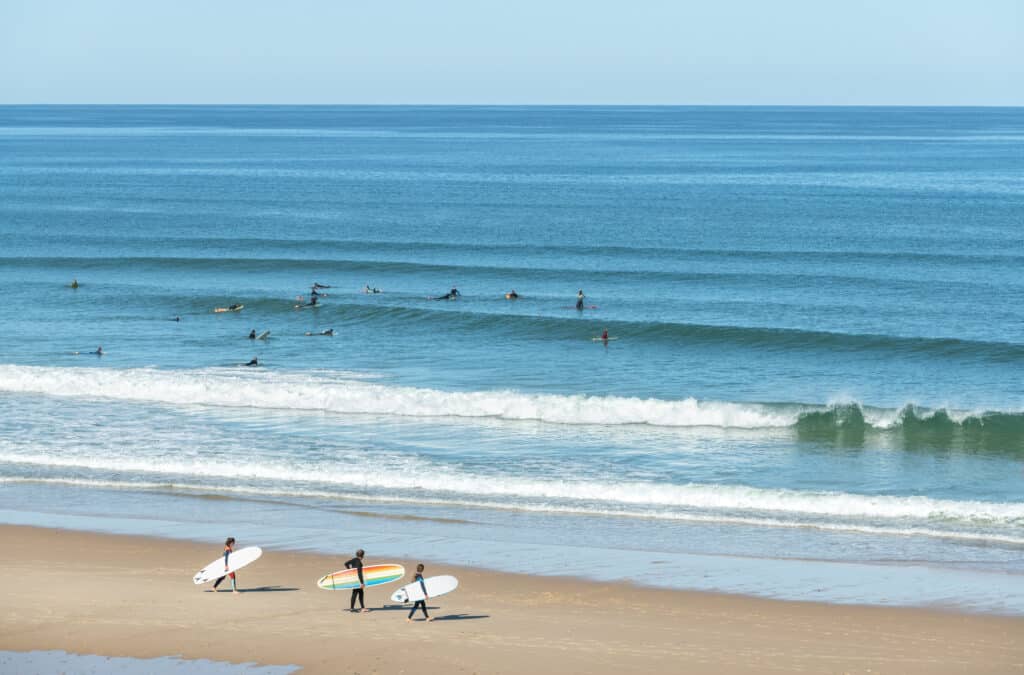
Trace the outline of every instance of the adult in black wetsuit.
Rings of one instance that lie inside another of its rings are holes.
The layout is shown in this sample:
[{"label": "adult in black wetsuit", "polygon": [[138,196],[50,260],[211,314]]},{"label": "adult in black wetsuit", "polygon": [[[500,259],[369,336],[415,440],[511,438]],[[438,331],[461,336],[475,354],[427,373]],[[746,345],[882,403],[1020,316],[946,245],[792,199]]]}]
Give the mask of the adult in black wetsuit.
[{"label": "adult in black wetsuit", "polygon": [[248,336],[249,339],[254,340],[257,338],[256,332],[253,328]]},{"label": "adult in black wetsuit", "polygon": [[243,365],[250,366],[258,366],[258,360],[256,356],[255,356],[251,359],[252,360]]},{"label": "adult in black wetsuit", "polygon": [[416,600],[407,618],[407,622],[411,622],[414,615],[417,609],[422,609],[424,616],[428,622],[434,619],[428,615],[427,610],[426,603],[429,598],[423,576],[424,566],[422,563],[417,565],[414,581],[419,583],[424,595],[424,600]]},{"label": "adult in black wetsuit", "polygon": [[364,602],[364,594],[365,584],[362,571],[363,565],[364,550],[360,549],[356,551],[355,557],[345,563],[345,569],[356,569],[360,584],[359,588],[352,589],[350,604],[350,611],[355,611],[355,602],[358,597],[360,604],[360,612],[367,612]]},{"label": "adult in black wetsuit", "polygon": [[577,295],[577,299],[575,307],[578,310],[584,310],[584,301],[585,297],[581,288]]}]

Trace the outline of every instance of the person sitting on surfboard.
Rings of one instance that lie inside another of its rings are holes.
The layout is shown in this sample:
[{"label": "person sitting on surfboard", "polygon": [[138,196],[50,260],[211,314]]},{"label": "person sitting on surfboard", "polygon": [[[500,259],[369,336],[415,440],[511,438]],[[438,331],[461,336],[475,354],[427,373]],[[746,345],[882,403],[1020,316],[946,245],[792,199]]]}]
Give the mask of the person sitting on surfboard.
[{"label": "person sitting on surfboard", "polygon": [[520,297],[517,293],[513,288],[511,291],[505,294],[505,298],[508,299],[517,299]]},{"label": "person sitting on surfboard", "polygon": [[228,562],[229,556],[233,551],[235,540],[233,537],[228,537],[225,542],[224,557],[224,567],[225,575],[218,578],[213,585],[213,591],[218,593],[218,586],[226,577],[231,579],[231,584],[232,592],[237,594],[238,592],[236,585],[236,574],[233,572],[228,572],[229,565]]},{"label": "person sitting on surfboard", "polygon": [[581,288],[578,292],[577,297],[575,308],[578,310],[584,310],[584,302],[585,296]]},{"label": "person sitting on surfboard", "polygon": [[257,336],[255,329],[252,329],[249,335],[248,334],[248,339],[255,340]]},{"label": "person sitting on surfboard", "polygon": [[70,285],[71,289],[75,289],[79,288],[79,284],[77,281],[77,279],[73,279],[72,283]]},{"label": "person sitting on surfboard", "polygon": [[360,604],[360,613],[368,612],[364,603],[364,595],[365,583],[362,570],[363,566],[363,558],[365,554],[364,549],[358,549],[354,557],[345,563],[345,569],[356,569],[358,578],[360,583],[359,587],[352,590],[350,602],[350,611],[355,612],[355,602],[358,597]]},{"label": "person sitting on surfboard", "polygon": [[407,622],[412,622],[412,618],[417,610],[421,608],[426,621],[430,622],[434,619],[428,615],[426,603],[429,599],[423,575],[424,569],[424,565],[421,563],[417,565],[414,581],[419,583],[424,595],[424,600],[416,600],[407,618]]}]

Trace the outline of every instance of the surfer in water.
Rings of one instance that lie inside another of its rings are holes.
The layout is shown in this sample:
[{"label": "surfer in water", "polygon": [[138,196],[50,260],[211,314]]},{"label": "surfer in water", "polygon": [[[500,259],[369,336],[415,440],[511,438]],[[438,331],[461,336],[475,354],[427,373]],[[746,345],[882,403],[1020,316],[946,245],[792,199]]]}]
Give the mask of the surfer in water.
[{"label": "surfer in water", "polygon": [[102,346],[98,346],[96,350],[92,353],[98,356],[102,356],[104,354]]},{"label": "surfer in water", "polygon": [[259,366],[258,359],[255,355],[250,361],[243,365],[248,366]]},{"label": "surfer in water", "polygon": [[74,289],[78,289],[79,288],[79,284],[77,280],[78,279],[73,279],[73,280],[70,285],[70,288]]},{"label": "surfer in water", "polygon": [[434,619],[428,615],[426,604],[429,598],[423,575],[424,569],[424,565],[421,563],[416,566],[416,572],[414,576],[414,581],[419,583],[424,595],[424,600],[416,600],[407,618],[407,622],[411,622],[416,610],[421,608],[426,621],[430,622]]},{"label": "surfer in water", "polygon": [[345,569],[356,569],[360,584],[359,588],[352,589],[350,604],[350,611],[355,612],[355,603],[357,598],[359,599],[360,607],[359,613],[364,613],[368,612],[364,603],[364,595],[365,583],[362,570],[363,566],[363,560],[365,553],[363,549],[358,549],[354,557],[345,563]]},{"label": "surfer in water", "polygon": [[241,305],[236,303],[231,305],[227,308],[229,312],[230,311],[236,311],[240,310],[242,306]]},{"label": "surfer in water", "polygon": [[582,310],[585,308],[584,305],[585,296],[582,290],[583,289],[579,289],[577,295],[575,307],[578,310]]},{"label": "surfer in water", "polygon": [[311,286],[315,289],[324,289],[331,288],[331,286],[327,285],[319,284],[318,282],[314,282],[313,286]]},{"label": "surfer in water", "polygon": [[448,293],[433,299],[437,300],[453,300],[462,295],[454,285]]},{"label": "surfer in water", "polygon": [[255,329],[252,329],[249,335],[248,334],[248,339],[253,340],[255,340],[257,336]]},{"label": "surfer in water", "polygon": [[236,585],[236,574],[233,572],[228,572],[229,566],[228,562],[229,556],[233,551],[235,543],[235,538],[229,537],[225,540],[224,555],[224,567],[225,575],[218,578],[213,585],[213,592],[218,592],[218,587],[225,578],[230,578],[232,592],[237,594],[238,592]]},{"label": "surfer in water", "polygon": [[519,297],[518,293],[513,289],[511,291],[505,294],[505,298],[511,300],[518,299]]},{"label": "surfer in water", "polygon": [[601,341],[608,342],[609,340],[608,330],[605,328],[602,333],[600,337]]},{"label": "surfer in water", "polygon": [[333,336],[334,334],[333,329],[327,329],[318,333],[308,332],[305,333],[306,336]]}]

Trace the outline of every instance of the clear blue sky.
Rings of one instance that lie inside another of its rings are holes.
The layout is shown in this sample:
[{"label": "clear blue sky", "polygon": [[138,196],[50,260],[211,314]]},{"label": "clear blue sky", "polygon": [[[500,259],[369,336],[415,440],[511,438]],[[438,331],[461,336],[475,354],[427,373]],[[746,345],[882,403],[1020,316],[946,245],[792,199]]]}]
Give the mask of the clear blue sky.
[{"label": "clear blue sky", "polygon": [[418,2],[394,0],[279,0],[0,0],[0,103],[527,103],[1024,105],[1024,0],[619,0],[439,0]]}]

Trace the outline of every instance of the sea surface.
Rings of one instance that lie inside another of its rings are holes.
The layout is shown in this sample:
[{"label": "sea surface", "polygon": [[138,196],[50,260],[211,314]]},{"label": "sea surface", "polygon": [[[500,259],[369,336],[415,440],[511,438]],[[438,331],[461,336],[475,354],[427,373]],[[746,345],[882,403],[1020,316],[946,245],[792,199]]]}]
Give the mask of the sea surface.
[{"label": "sea surface", "polygon": [[[209,540],[215,556],[221,540],[346,554],[362,546],[374,562],[392,555],[542,574],[559,574],[795,599],[922,605],[1024,615],[1024,108],[227,107],[0,106],[0,521]],[[305,307],[313,282],[328,286],[316,307]],[[432,300],[454,286],[458,300]],[[588,310],[573,307],[582,289]]]}]

